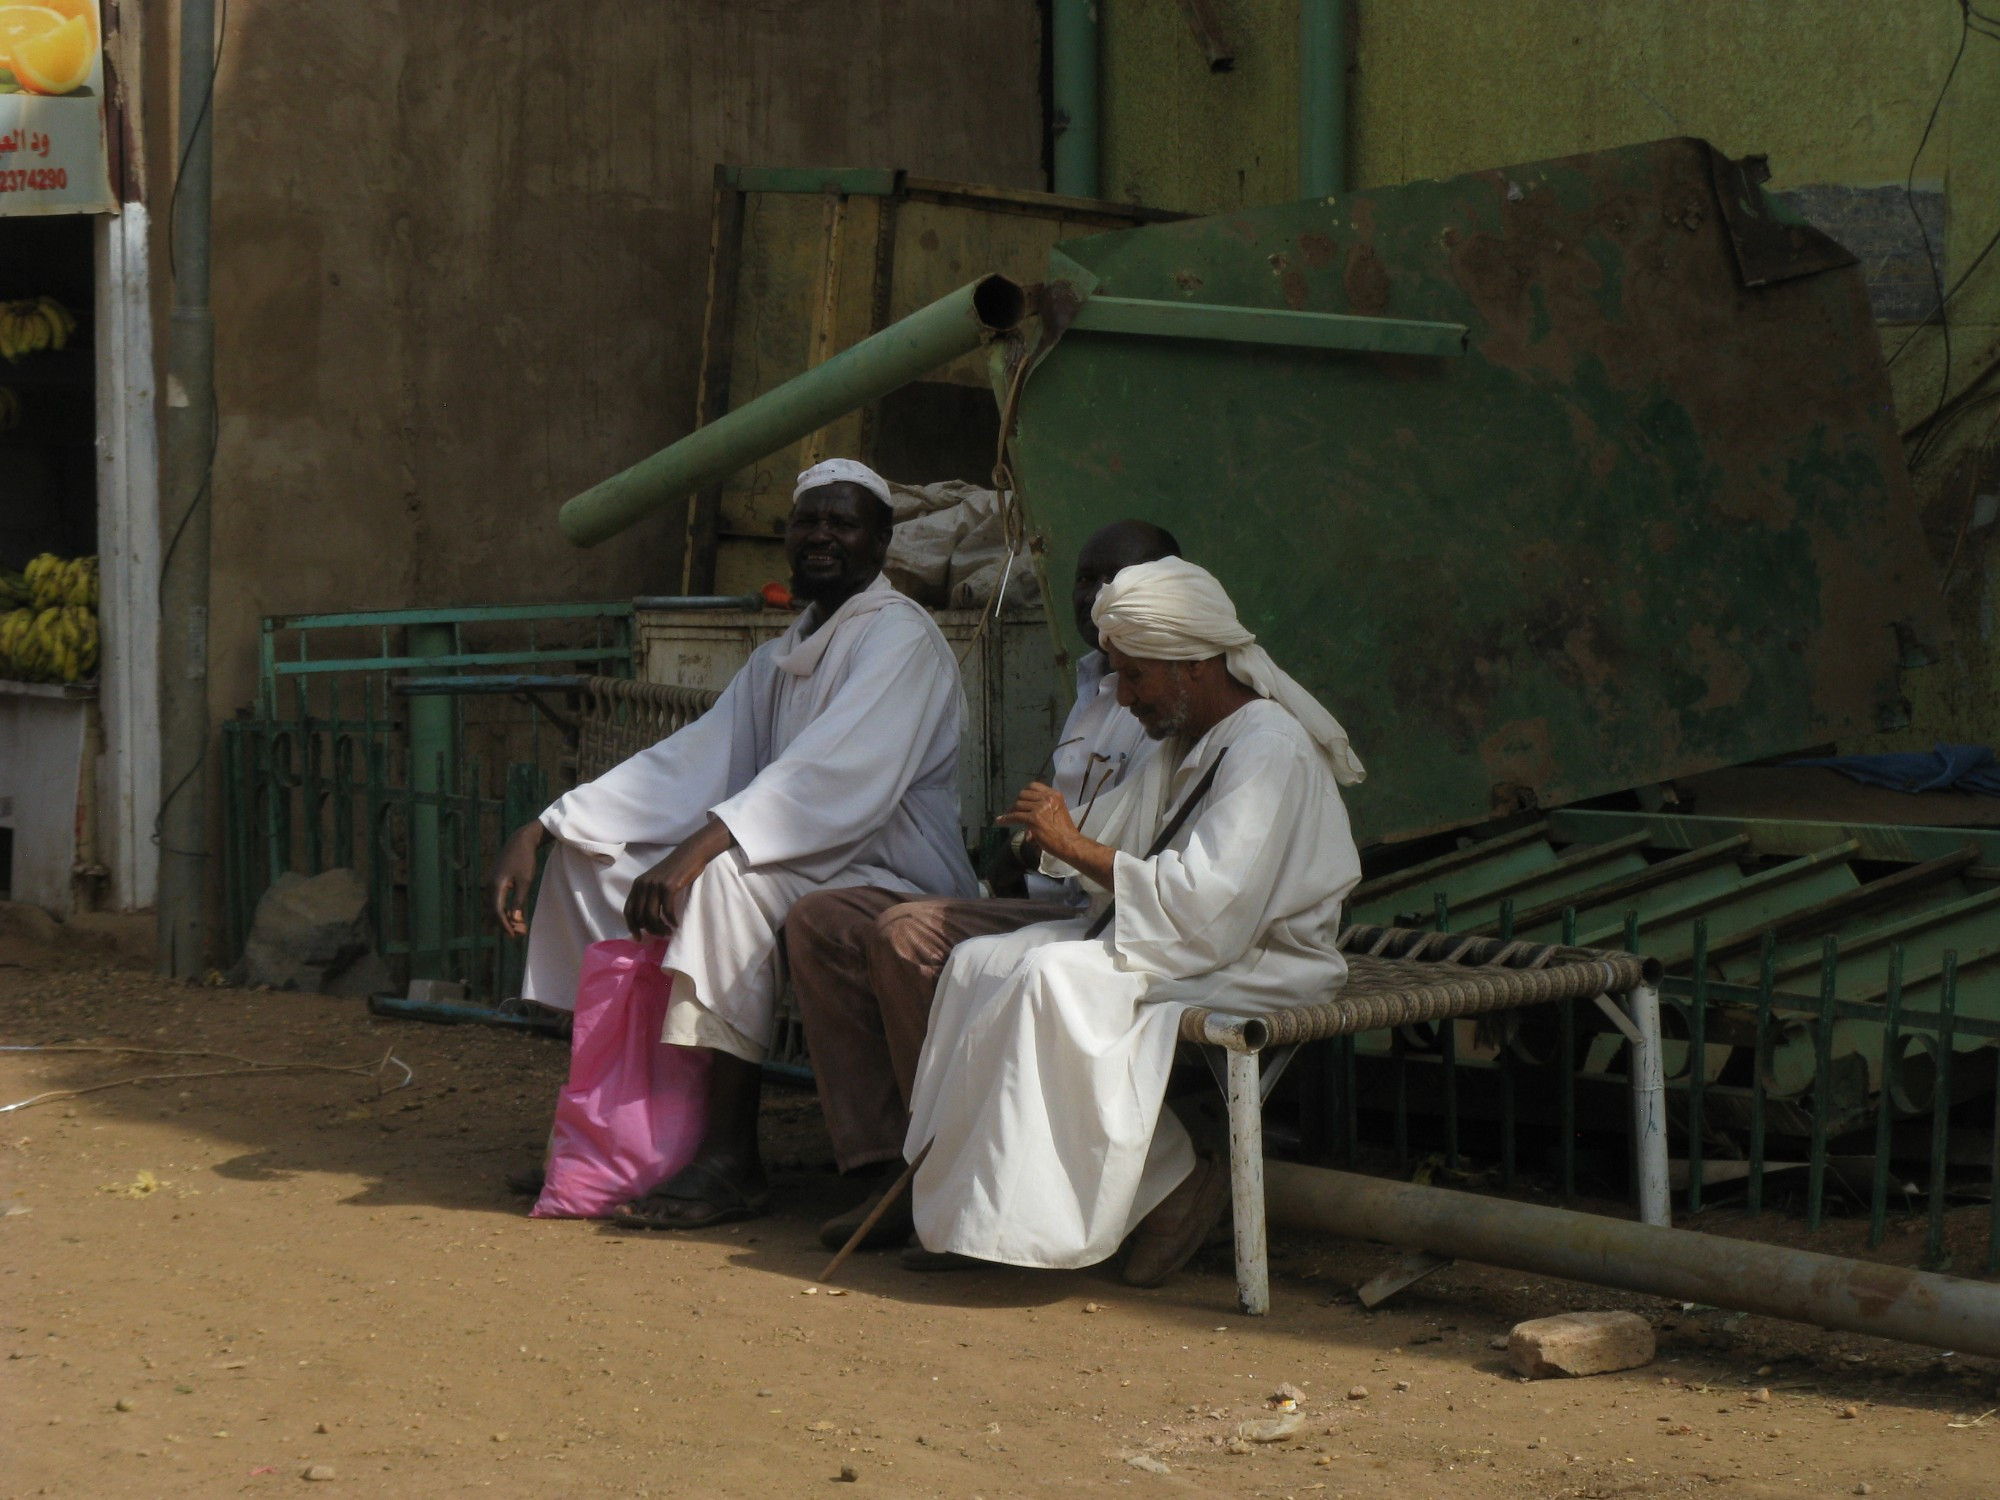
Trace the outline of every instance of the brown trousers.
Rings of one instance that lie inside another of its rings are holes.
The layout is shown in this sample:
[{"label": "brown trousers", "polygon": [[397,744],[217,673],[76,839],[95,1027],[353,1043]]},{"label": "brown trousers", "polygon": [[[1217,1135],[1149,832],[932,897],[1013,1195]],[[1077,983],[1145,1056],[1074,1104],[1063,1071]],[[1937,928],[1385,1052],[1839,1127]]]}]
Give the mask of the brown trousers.
[{"label": "brown trousers", "polygon": [[1007,933],[1032,924],[1073,918],[1077,912],[1059,903],[1003,899],[910,898],[907,893],[860,887],[815,891],[793,904],[785,921],[785,946],[824,1113],[841,1171],[902,1158],[911,1092],[939,974],[953,947],[969,938]]}]

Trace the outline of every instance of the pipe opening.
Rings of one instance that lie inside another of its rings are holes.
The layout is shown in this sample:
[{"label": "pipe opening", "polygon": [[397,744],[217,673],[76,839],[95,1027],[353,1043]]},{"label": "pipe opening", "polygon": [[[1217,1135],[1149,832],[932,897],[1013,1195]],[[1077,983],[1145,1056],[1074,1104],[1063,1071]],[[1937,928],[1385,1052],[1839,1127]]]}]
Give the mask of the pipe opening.
[{"label": "pipe opening", "polygon": [[1247,1050],[1260,1052],[1268,1044],[1270,1033],[1269,1025],[1263,1020],[1253,1017],[1244,1021],[1242,1031]]},{"label": "pipe opening", "polygon": [[1026,295],[1024,289],[1010,278],[997,274],[987,274],[975,284],[972,299],[974,313],[983,328],[992,333],[1005,333],[1017,328],[1026,314]]}]

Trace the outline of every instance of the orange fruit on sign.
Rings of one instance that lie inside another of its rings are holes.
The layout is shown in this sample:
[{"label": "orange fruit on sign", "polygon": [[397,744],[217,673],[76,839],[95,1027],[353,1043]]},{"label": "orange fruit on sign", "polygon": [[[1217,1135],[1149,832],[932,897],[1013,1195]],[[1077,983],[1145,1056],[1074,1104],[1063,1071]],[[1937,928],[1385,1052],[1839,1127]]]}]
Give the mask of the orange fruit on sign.
[{"label": "orange fruit on sign", "polygon": [[99,23],[99,0],[32,0],[36,4],[54,11],[63,18],[82,17],[86,22],[90,30],[92,46],[96,48],[102,45]]},{"label": "orange fruit on sign", "polygon": [[72,92],[88,82],[96,56],[87,22],[80,16],[68,19],[52,30],[17,43],[12,50],[11,67],[17,81],[26,91],[55,96]]},{"label": "orange fruit on sign", "polygon": [[0,67],[6,66],[15,45],[60,27],[67,17],[48,6],[25,4],[0,5]]}]

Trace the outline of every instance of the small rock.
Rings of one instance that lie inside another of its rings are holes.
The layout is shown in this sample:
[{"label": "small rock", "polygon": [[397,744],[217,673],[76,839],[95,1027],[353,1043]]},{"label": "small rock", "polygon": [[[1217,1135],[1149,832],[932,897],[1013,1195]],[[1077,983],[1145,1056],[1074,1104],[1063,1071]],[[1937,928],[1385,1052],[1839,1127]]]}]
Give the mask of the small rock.
[{"label": "small rock", "polygon": [[1861,1482],[1856,1484],[1853,1491],[1854,1494],[1864,1496],[1872,1493],[1871,1486],[1865,1482]]},{"label": "small rock", "polygon": [[1271,1399],[1275,1401],[1290,1400],[1295,1403],[1303,1403],[1306,1399],[1306,1395],[1303,1389],[1289,1382],[1281,1382],[1274,1392]]},{"label": "small rock", "polygon": [[1095,1314],[1103,1310],[1102,1305],[1094,1301],[1085,1303],[1082,1311],[1087,1314]]},{"label": "small rock", "polygon": [[1859,1406],[1851,1404],[1843,1407],[1839,1414],[1844,1419],[1858,1419],[1861,1414]]},{"label": "small rock", "polygon": [[1235,1430],[1237,1439],[1252,1443],[1270,1443],[1282,1441],[1297,1435],[1304,1428],[1304,1418],[1296,1414],[1286,1414],[1272,1418],[1247,1421],[1239,1424]]},{"label": "small rock", "polygon": [[1759,1377],[1768,1377],[1774,1373],[1774,1367],[1769,1365],[1764,1365],[1757,1368],[1755,1375]]},{"label": "small rock", "polygon": [[1324,1467],[1331,1467],[1333,1462],[1331,1456],[1325,1455],[1321,1455],[1314,1460],[1315,1466]]},{"label": "small rock", "polygon": [[315,1432],[322,1435],[327,1434],[329,1430],[325,1422],[316,1423]]},{"label": "small rock", "polygon": [[1169,1466],[1160,1460],[1147,1454],[1139,1454],[1126,1459],[1127,1465],[1146,1472],[1164,1475],[1171,1473]]},{"label": "small rock", "polygon": [[134,1411],[134,1402],[128,1397],[119,1397],[114,1404],[115,1411],[124,1412]]},{"label": "small rock", "polygon": [[1770,1390],[1763,1386],[1748,1393],[1744,1400],[1751,1404],[1769,1405],[1772,1399]]},{"label": "small rock", "polygon": [[1505,1334],[1496,1334],[1489,1339],[1488,1347],[1493,1350],[1500,1351],[1506,1351],[1509,1347],[1509,1337]]},{"label": "small rock", "polygon": [[1346,1394],[1346,1400],[1355,1401],[1367,1399],[1369,1392],[1365,1386],[1357,1384],[1351,1387]]},{"label": "small rock", "polygon": [[1564,1314],[1529,1320],[1515,1326],[1509,1335],[1508,1350],[1510,1364],[1523,1378],[1534,1379],[1557,1375],[1582,1376],[1636,1368],[1651,1362],[1655,1354],[1655,1336],[1651,1325],[1640,1315],[1624,1311],[1594,1311]]},{"label": "small rock", "polygon": [[330,1481],[336,1478],[336,1471],[331,1465],[315,1464],[304,1469],[301,1474],[302,1479],[309,1481]]},{"label": "small rock", "polygon": [[510,1434],[504,1432],[496,1432],[491,1435],[491,1441],[495,1443],[499,1443],[503,1444],[509,1441]]},{"label": "small rock", "polygon": [[755,1394],[760,1399],[773,1397],[774,1393],[771,1389],[758,1389]]},{"label": "small rock", "polygon": [[837,1477],[838,1482],[854,1483],[858,1481],[858,1473],[855,1467],[850,1465],[843,1465]]},{"label": "small rock", "polygon": [[1235,1456],[1247,1455],[1253,1451],[1251,1444],[1240,1438],[1232,1438],[1225,1447],[1225,1452]]},{"label": "small rock", "polygon": [[837,1430],[835,1424],[829,1421],[821,1420],[807,1424],[806,1430],[813,1432],[829,1433]]},{"label": "small rock", "polygon": [[1412,1383],[1404,1379],[1399,1379],[1393,1382],[1393,1389],[1399,1392],[1406,1392],[1412,1389]]}]

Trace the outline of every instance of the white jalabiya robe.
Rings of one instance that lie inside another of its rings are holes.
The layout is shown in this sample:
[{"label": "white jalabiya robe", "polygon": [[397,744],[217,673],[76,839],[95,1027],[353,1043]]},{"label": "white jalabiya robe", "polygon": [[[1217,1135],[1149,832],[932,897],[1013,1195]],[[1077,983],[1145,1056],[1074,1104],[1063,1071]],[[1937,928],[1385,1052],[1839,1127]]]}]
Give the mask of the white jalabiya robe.
[{"label": "white jalabiya robe", "polygon": [[[1163,1103],[1182,1011],[1192,1002],[1252,1014],[1324,999],[1343,982],[1347,966],[1336,948],[1342,900],[1360,878],[1359,858],[1328,762],[1295,718],[1272,701],[1259,700],[1240,709],[1191,746],[1176,767],[1169,745],[1085,825],[1086,834],[1120,848],[1114,867],[1115,916],[1103,937],[1084,941],[1090,918],[1041,925],[960,945],[943,972],[915,1082],[906,1158],[934,1143],[915,1181],[914,1221],[924,1246],[1017,1265],[1070,1268],[1105,1260],[1195,1164],[1187,1133]],[[1215,781],[1161,856],[1139,857],[1226,747]]]},{"label": "white jalabiya robe", "polygon": [[539,820],[555,839],[531,925],[524,995],[548,1006],[572,1008],[583,950],[590,942],[627,935],[622,913],[632,882],[715,815],[730,828],[738,846],[709,865],[684,895],[664,964],[675,980],[664,1040],[760,1058],[769,1045],[777,996],[777,934],[791,905],[808,890],[852,884],[968,896],[977,888],[960,833],[956,759],[966,712],[956,661],[928,612],[879,577],[808,637],[804,616],[782,637],[757,649],[708,714],[554,802]]}]

